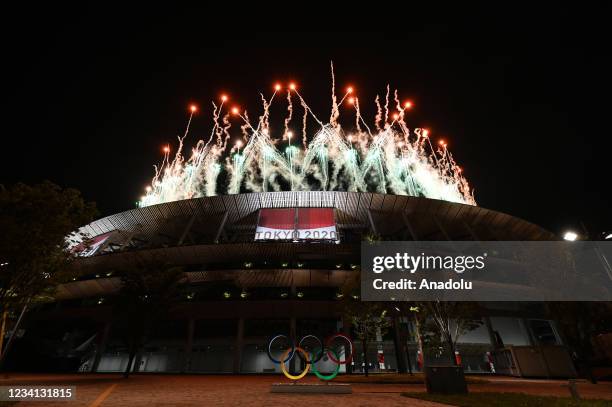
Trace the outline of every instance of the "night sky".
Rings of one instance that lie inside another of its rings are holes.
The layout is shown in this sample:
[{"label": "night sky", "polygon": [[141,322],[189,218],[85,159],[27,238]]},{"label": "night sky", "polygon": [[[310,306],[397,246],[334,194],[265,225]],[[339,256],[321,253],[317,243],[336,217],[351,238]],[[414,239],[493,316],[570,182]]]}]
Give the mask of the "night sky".
[{"label": "night sky", "polygon": [[260,108],[258,92],[270,93],[273,82],[295,80],[312,108],[323,116],[329,116],[330,96],[329,61],[334,60],[338,85],[343,90],[349,83],[355,87],[367,119],[374,120],[373,99],[388,83],[416,105],[408,119],[409,126],[430,128],[433,141],[444,137],[473,187],[478,205],[522,217],[559,233],[567,228],[579,229],[581,220],[592,234],[612,229],[610,167],[611,66],[605,26],[560,10],[543,18],[507,19],[473,16],[449,22],[425,23],[416,19],[396,33],[279,33],[239,32],[241,23],[225,30],[207,31],[206,19],[195,11],[175,13],[166,10],[135,14],[82,10],[79,17],[53,9],[4,16],[13,21],[2,29],[4,80],[0,183],[51,181],[81,190],[86,199],[96,201],[102,215],[133,208],[153,174],[152,165],[161,160],[161,147],[185,130],[188,103],[197,102],[201,112],[194,118],[190,141],[206,136],[211,126],[210,102],[225,91],[254,117]]}]

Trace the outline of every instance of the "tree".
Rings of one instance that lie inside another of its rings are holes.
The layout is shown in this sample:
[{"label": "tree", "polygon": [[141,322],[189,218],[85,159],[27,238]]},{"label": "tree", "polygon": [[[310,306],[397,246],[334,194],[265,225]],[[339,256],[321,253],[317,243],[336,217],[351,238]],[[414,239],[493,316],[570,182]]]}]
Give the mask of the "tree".
[{"label": "tree", "polygon": [[457,342],[462,335],[475,329],[482,325],[483,321],[478,315],[479,308],[475,303],[465,302],[451,302],[434,301],[419,303],[419,308],[423,314],[421,317],[425,324],[425,328],[431,332],[435,332],[439,337],[442,343],[446,345],[450,354],[450,360],[453,365],[457,365],[455,354]]},{"label": "tree", "polygon": [[180,301],[179,296],[181,287],[187,278],[181,268],[169,266],[160,261],[150,260],[141,262],[133,267],[121,271],[120,275],[122,286],[115,300],[114,313],[114,327],[122,337],[128,348],[128,363],[123,377],[128,378],[133,366],[134,358],[144,343],[153,323],[171,312],[174,305]]},{"label": "tree", "polygon": [[[2,348],[2,340],[7,329],[8,319],[12,311],[21,310],[19,319],[13,328],[15,332],[29,304],[48,298],[53,292],[58,283],[66,281],[71,275],[69,264],[77,255],[67,249],[71,243],[68,238],[81,226],[90,222],[96,214],[95,204],[84,201],[77,190],[68,188],[64,189],[50,182],[43,183],[31,186],[20,183],[9,187],[0,184],[0,263],[0,308],[2,312],[2,318],[0,322],[0,352]],[[11,343],[12,335],[0,357],[0,364],[3,361]]]},{"label": "tree", "polygon": [[[414,321],[414,339],[417,344],[418,350],[423,357],[423,343],[420,331],[419,308],[415,302],[409,301],[394,301],[389,304],[389,306],[397,310],[399,315],[408,317]],[[397,345],[398,351],[398,358],[405,356],[406,358],[408,374],[413,375],[410,357],[405,348],[405,342]],[[400,354],[404,352],[404,355]]]},{"label": "tree", "polygon": [[352,324],[356,337],[359,338],[362,344],[362,351],[364,355],[364,368],[365,376],[368,377],[369,367],[369,363],[367,353],[368,344],[376,339],[378,335],[385,335],[391,323],[386,316],[386,310],[380,304],[373,302],[362,302],[357,299],[347,304],[345,311]]},{"label": "tree", "polygon": [[371,341],[375,341],[378,335],[385,335],[390,325],[389,319],[386,316],[386,310],[382,304],[374,302],[365,302],[360,300],[359,278],[358,275],[355,279],[349,280],[343,288],[344,311],[346,315],[347,319],[351,321],[355,335],[362,342],[362,349],[364,356],[364,372],[367,377],[369,370],[367,352],[368,345]]}]

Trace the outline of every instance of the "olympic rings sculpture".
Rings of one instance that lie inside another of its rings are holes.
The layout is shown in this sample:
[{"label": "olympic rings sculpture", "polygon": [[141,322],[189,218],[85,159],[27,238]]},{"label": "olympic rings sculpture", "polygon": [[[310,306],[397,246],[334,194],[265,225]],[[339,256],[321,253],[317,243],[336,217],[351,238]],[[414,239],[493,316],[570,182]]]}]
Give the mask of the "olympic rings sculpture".
[{"label": "olympic rings sculpture", "polygon": [[[311,370],[320,380],[331,380],[335,378],[339,372],[341,365],[345,365],[350,363],[353,357],[354,351],[354,344],[349,336],[338,333],[331,336],[323,343],[317,336],[309,334],[301,338],[297,345],[286,335],[282,334],[278,334],[272,337],[269,342],[267,348],[267,355],[273,363],[280,365],[281,372],[288,378],[292,380],[298,380],[304,377]],[[287,370],[286,363],[290,361],[296,354],[307,365],[300,374],[294,375],[290,374]],[[323,374],[317,370],[316,365],[325,355],[337,365],[334,371],[327,375]],[[278,339],[284,339],[291,344],[289,348],[285,350],[279,359],[274,358],[272,354],[272,346]],[[333,342],[337,339],[342,339],[347,343],[350,351],[348,356],[342,361],[339,354],[332,348]],[[313,339],[319,344],[310,352],[304,349],[304,343],[309,339]]]}]

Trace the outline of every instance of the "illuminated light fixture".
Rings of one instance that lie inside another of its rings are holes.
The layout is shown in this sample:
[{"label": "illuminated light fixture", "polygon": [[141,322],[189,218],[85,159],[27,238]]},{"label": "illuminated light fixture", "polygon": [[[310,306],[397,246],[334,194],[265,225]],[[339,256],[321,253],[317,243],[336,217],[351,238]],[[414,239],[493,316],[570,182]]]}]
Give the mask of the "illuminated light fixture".
[{"label": "illuminated light fixture", "polygon": [[394,307],[396,311],[400,312],[400,311],[399,307],[395,306],[397,307]]},{"label": "illuminated light fixture", "polygon": [[337,294],[336,292],[336,298],[341,299],[339,298],[343,298],[344,295],[342,293],[338,292]]},{"label": "illuminated light fixture", "polygon": [[566,231],[563,237],[564,240],[569,241],[575,241],[578,239],[578,235],[575,232],[571,231]]},{"label": "illuminated light fixture", "polygon": [[247,298],[248,294],[246,291],[242,291],[240,295],[240,297],[244,299],[245,298]]},{"label": "illuminated light fixture", "polygon": [[245,262],[244,265],[245,268],[251,268],[253,264],[251,263],[253,262]]},{"label": "illuminated light fixture", "polygon": [[422,136],[422,137],[427,138],[429,134],[430,131],[427,129],[423,129]]},{"label": "illuminated light fixture", "polygon": [[291,90],[295,90],[296,88],[296,87],[295,83],[290,83],[289,85],[289,89]]},{"label": "illuminated light fixture", "polygon": [[223,294],[223,295],[225,299],[229,299],[231,297],[231,293],[227,291],[226,290]]},{"label": "illuminated light fixture", "polygon": [[289,267],[287,266],[290,265],[286,262],[285,262],[281,264],[283,268]]},{"label": "illuminated light fixture", "polygon": [[237,107],[233,107],[232,110],[231,110],[234,115],[238,115],[239,113],[239,109]]},{"label": "illuminated light fixture", "polygon": [[411,311],[409,312],[419,312],[419,307],[411,306],[409,310]]},{"label": "illuminated light fixture", "polygon": [[104,299],[102,298],[100,298],[97,303],[99,305],[103,303],[104,301]]},{"label": "illuminated light fixture", "polygon": [[302,268],[304,265],[304,263],[299,263],[298,261],[297,266],[298,268]]},{"label": "illuminated light fixture", "polygon": [[612,238],[612,233],[608,234],[607,237],[606,235],[604,239],[607,240],[611,240]]},{"label": "illuminated light fixture", "polygon": [[299,298],[303,298],[304,294],[303,292],[297,292],[297,297]]},{"label": "illuminated light fixture", "polygon": [[413,108],[412,107],[413,105],[411,101],[406,101],[404,104],[404,108],[407,109]]},{"label": "illuminated light fixture", "polygon": [[282,293],[281,293],[280,297],[283,298],[287,298],[288,294],[289,293],[284,292]]},{"label": "illuminated light fixture", "polygon": [[359,297],[358,295],[353,295],[352,298],[356,300],[360,298]]},{"label": "illuminated light fixture", "polygon": [[100,274],[96,274],[95,276],[96,278],[100,278]]},{"label": "illuminated light fixture", "polygon": [[193,299],[195,295],[194,293],[191,293],[186,296],[188,300],[192,300]]},{"label": "illuminated light fixture", "polygon": [[353,87],[349,86],[346,91],[348,94],[352,93],[353,91]]},{"label": "illuminated light fixture", "polygon": [[351,98],[347,98],[349,99],[347,100],[349,104],[354,104],[355,102],[355,98],[353,97],[349,97]]},{"label": "illuminated light fixture", "polygon": [[342,268],[342,264],[336,264],[336,268],[338,269]]},{"label": "illuminated light fixture", "polygon": [[197,111],[197,106],[193,104],[191,105],[190,106],[190,110],[193,114],[194,113]]},{"label": "illuminated light fixture", "polygon": [[228,100],[228,99],[227,95],[223,94],[222,94],[220,98],[222,102],[224,102]]},{"label": "illuminated light fixture", "polygon": [[275,84],[274,88],[276,91],[280,91],[281,89],[281,85],[277,83],[278,84]]},{"label": "illuminated light fixture", "polygon": [[351,269],[353,269],[353,270],[357,268],[359,266],[356,264],[351,264]]},{"label": "illuminated light fixture", "polygon": [[169,146],[165,146],[164,148],[163,146],[163,151],[164,153],[168,153],[170,152],[170,148]]}]

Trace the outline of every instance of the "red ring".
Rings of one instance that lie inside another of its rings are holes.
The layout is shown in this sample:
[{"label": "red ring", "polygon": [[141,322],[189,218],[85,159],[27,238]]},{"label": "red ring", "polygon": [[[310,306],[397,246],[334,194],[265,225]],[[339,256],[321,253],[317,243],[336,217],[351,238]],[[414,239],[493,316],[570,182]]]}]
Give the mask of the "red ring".
[{"label": "red ring", "polygon": [[334,339],[339,337],[347,341],[349,345],[350,351],[350,356],[346,358],[343,362],[336,359],[330,350],[328,350],[327,355],[334,363],[341,364],[347,364],[351,362],[353,357],[354,350],[354,346],[351,338],[346,335],[340,333],[336,333],[338,334],[333,335],[327,339],[326,343],[326,347],[331,350],[331,344]]}]

